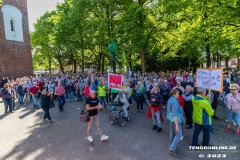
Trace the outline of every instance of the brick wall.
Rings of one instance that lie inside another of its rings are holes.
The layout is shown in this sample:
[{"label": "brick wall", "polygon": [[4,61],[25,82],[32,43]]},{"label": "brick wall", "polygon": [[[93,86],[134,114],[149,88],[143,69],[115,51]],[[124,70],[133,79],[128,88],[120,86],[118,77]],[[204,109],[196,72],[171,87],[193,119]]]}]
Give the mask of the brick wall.
[{"label": "brick wall", "polygon": [[23,16],[23,32],[24,42],[8,41],[5,37],[4,27],[3,16],[1,10],[1,5],[0,8],[0,78],[3,77],[7,77],[5,76],[12,77],[29,76],[33,74],[32,56],[31,51],[30,41],[29,26],[28,21],[27,4],[27,0],[3,0],[3,6],[5,5],[9,5],[13,6],[17,8],[22,12]]}]

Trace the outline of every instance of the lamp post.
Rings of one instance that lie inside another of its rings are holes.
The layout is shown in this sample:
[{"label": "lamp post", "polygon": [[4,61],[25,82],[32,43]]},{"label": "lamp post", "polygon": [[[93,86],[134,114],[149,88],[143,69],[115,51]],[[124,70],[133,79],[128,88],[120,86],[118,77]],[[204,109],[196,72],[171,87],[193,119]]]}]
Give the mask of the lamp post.
[{"label": "lamp post", "polygon": [[112,55],[113,59],[113,70],[115,74],[116,72],[116,62],[117,58],[116,60],[117,56],[116,58],[116,53],[118,49],[118,45],[116,41],[114,41],[110,43],[108,47],[108,49]]}]

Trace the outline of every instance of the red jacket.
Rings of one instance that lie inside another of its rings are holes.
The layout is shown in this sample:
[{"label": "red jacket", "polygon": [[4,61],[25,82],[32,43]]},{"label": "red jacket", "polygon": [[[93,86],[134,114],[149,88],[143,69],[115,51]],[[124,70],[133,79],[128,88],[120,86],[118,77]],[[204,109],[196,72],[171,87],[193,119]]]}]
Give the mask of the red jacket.
[{"label": "red jacket", "polygon": [[41,81],[40,80],[37,84],[37,85],[42,92],[43,89],[43,85]]},{"label": "red jacket", "polygon": [[179,95],[178,101],[180,105],[182,108],[183,110],[184,108],[183,109],[184,104],[184,99],[182,95]]}]

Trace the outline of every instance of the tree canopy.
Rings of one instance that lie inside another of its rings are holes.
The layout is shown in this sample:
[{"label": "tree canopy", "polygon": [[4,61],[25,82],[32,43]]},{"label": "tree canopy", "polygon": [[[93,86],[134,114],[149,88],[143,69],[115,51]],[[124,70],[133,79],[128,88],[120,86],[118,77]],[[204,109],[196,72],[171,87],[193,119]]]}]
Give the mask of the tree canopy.
[{"label": "tree canopy", "polygon": [[[133,70],[150,71],[171,70],[180,68],[183,69],[192,67],[195,68],[206,63],[206,67],[220,67],[220,62],[224,60],[227,62],[230,58],[235,57],[240,58],[239,50],[240,45],[238,36],[240,32],[240,1],[236,0],[220,0],[216,1],[202,0],[181,0],[177,1],[161,0],[74,0],[65,0],[65,2],[57,5],[56,10],[46,13],[38,19],[36,25],[34,23],[35,31],[31,33],[31,41],[34,53],[33,56],[35,67],[42,66],[48,69],[55,67],[61,68],[62,73],[68,67],[72,67],[75,73],[79,67],[82,73],[86,68],[90,68],[94,67],[98,72],[105,72],[109,67],[121,71],[129,67]],[[109,45],[114,42],[117,43],[118,48],[115,53],[109,51]]]}]

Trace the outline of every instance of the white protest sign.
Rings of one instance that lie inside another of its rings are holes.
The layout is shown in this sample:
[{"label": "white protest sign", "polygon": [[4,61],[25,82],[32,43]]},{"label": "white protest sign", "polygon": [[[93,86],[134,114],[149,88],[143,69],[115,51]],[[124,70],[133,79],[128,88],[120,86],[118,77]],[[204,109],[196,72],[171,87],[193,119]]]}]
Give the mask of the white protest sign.
[{"label": "white protest sign", "polygon": [[217,91],[222,92],[223,90],[223,73],[222,69],[197,69],[196,86]]}]

